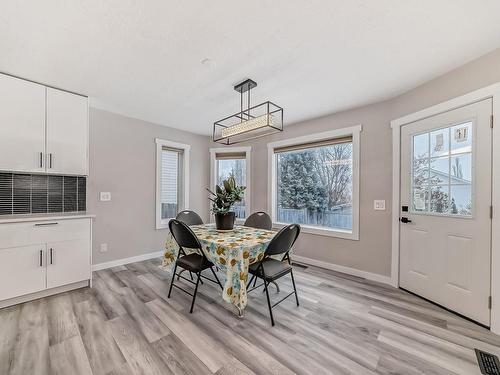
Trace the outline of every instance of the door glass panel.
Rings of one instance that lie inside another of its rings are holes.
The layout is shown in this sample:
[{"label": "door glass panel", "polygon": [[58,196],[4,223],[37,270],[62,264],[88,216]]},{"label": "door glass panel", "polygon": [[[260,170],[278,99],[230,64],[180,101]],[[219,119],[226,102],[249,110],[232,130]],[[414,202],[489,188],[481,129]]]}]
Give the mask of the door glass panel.
[{"label": "door glass panel", "polygon": [[418,212],[427,212],[429,209],[429,192],[428,188],[424,187],[416,187],[418,188],[414,188],[413,195],[413,211]]},{"label": "door glass panel", "polygon": [[472,192],[473,176],[472,159],[472,141],[473,133],[472,122],[466,122],[461,124],[448,127],[413,136],[412,168],[411,211],[415,213],[426,213],[465,216],[472,216]]},{"label": "door glass panel", "polygon": [[430,148],[431,156],[433,157],[447,155],[449,154],[449,128],[444,128],[446,129],[441,129],[431,132],[430,135],[431,146]]},{"label": "door glass panel", "polygon": [[430,212],[435,213],[440,213],[444,214],[448,213],[449,209],[449,185],[439,186],[431,187],[430,208]]},{"label": "door glass panel", "polygon": [[414,161],[413,172],[413,186],[420,186],[429,184],[429,159],[419,159]]},{"label": "door glass panel", "polygon": [[416,135],[413,138],[413,151],[414,159],[420,159],[427,158],[429,155],[429,133],[424,133],[426,134]]},{"label": "door glass panel", "polygon": [[463,154],[451,157],[451,184],[469,184],[473,181],[471,180],[472,174],[471,153],[466,153],[468,154]]},{"label": "door glass panel", "polygon": [[471,188],[471,185],[452,185],[451,188],[451,213],[457,215],[461,215],[470,216],[472,213]]},{"label": "door glass panel", "polygon": [[464,153],[472,153],[472,122],[462,124],[451,127],[451,154]]},{"label": "door glass panel", "polygon": [[449,184],[449,169],[450,157],[442,157],[440,158],[435,158],[431,159],[430,164],[430,185],[438,185]]}]

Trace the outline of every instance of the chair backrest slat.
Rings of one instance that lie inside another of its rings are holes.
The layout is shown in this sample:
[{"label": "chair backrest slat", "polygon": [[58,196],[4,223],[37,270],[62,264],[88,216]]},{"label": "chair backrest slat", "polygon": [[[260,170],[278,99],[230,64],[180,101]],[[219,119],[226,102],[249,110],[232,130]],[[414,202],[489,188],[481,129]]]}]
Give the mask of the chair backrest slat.
[{"label": "chair backrest slat", "polygon": [[260,211],[261,212],[256,212],[252,214],[245,220],[244,225],[245,226],[250,227],[267,230],[271,230],[272,228],[272,221],[270,217],[267,213]]},{"label": "chair backrest slat", "polygon": [[168,224],[171,233],[178,245],[183,248],[202,249],[201,243],[195,234],[188,225],[181,221],[176,219],[171,219]]},{"label": "chair backrest slat", "polygon": [[176,219],[188,225],[202,225],[203,221],[199,215],[195,212],[190,210],[183,210],[177,214]]},{"label": "chair backrest slat", "polygon": [[290,224],[279,231],[271,241],[268,246],[265,252],[265,255],[268,256],[281,254],[285,254],[289,252],[294,244],[300,233],[300,225],[296,224]]}]

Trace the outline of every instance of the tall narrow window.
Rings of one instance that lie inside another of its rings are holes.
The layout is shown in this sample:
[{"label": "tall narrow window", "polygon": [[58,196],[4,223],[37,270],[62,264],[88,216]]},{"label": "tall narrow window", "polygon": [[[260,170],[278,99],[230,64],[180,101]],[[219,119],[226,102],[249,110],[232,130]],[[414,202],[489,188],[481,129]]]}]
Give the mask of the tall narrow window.
[{"label": "tall narrow window", "polygon": [[249,215],[250,190],[249,183],[249,177],[250,147],[238,148],[215,149],[211,149],[212,163],[212,188],[214,188],[216,184],[222,184],[222,182],[231,176],[234,177],[238,185],[246,186],[244,198],[241,202],[237,202],[232,209],[235,213],[237,219],[243,219]]},{"label": "tall narrow window", "polygon": [[178,149],[173,149],[164,147],[162,151],[161,184],[161,216],[162,220],[176,217],[177,213],[181,210],[179,208],[183,206],[182,199],[183,188],[182,185],[182,175],[183,151]]},{"label": "tall narrow window", "polygon": [[171,218],[175,218],[178,212],[188,207],[188,174],[189,152],[190,146],[178,143],[157,139],[157,196],[156,219],[156,225],[158,229],[167,227],[168,222]]}]

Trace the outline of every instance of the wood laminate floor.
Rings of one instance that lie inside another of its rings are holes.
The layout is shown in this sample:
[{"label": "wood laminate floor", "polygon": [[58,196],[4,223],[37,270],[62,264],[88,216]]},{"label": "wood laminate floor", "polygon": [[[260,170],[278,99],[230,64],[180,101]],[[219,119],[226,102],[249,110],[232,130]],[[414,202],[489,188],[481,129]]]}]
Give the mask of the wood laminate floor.
[{"label": "wood laminate floor", "polygon": [[[171,273],[158,269],[159,259],[94,272],[94,288],[86,288],[30,302],[0,310],[0,374],[124,375],[135,374],[315,374],[479,374],[473,347],[500,355],[500,338],[489,331],[398,289],[342,274],[311,267],[304,269],[296,267],[295,272],[301,306],[297,308],[292,297],[274,309],[277,325],[271,328],[264,294],[257,290],[249,294],[249,305],[243,319],[236,317],[233,308],[221,300],[220,292],[213,283],[201,284],[193,315],[188,313],[190,297],[174,288],[171,299],[166,299]],[[280,279],[281,295],[292,289],[289,280]],[[273,287],[272,297],[278,298]]]}]

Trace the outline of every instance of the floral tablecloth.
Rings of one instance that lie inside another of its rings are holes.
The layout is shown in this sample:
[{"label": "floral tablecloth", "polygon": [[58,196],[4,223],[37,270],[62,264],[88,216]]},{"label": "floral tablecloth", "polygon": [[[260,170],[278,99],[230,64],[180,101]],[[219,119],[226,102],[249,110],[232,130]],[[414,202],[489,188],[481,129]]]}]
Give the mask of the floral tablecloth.
[{"label": "floral tablecloth", "polygon": [[[191,227],[198,238],[208,259],[214,263],[226,277],[223,293],[223,299],[227,302],[234,304],[240,311],[244,309],[247,304],[246,284],[248,277],[248,269],[249,265],[262,259],[268,244],[276,233],[272,231],[265,230],[241,226],[236,225],[232,231],[217,231],[214,224],[205,224]],[[175,262],[179,248],[170,232],[166,240],[164,256],[162,264],[163,268],[169,267]],[[191,249],[184,249],[187,254],[196,250]]]}]

